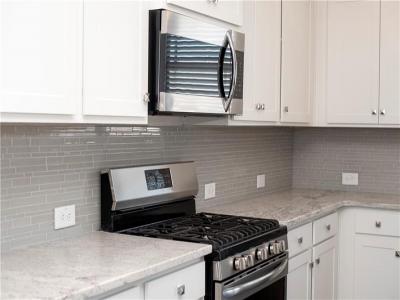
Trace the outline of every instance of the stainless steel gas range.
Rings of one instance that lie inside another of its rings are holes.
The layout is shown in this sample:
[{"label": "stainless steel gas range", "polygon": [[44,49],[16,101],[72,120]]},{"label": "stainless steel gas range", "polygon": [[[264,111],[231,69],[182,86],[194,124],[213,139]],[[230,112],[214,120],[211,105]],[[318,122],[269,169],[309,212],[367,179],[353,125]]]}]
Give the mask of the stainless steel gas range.
[{"label": "stainless steel gas range", "polygon": [[174,163],[118,168],[103,171],[101,177],[101,197],[102,201],[101,214],[102,229],[106,231],[191,242],[212,244],[213,252],[205,257],[206,269],[206,299],[270,299],[279,300],[286,299],[286,278],[288,270],[287,229],[275,220],[195,212],[195,198],[198,188],[197,178],[193,161]]}]

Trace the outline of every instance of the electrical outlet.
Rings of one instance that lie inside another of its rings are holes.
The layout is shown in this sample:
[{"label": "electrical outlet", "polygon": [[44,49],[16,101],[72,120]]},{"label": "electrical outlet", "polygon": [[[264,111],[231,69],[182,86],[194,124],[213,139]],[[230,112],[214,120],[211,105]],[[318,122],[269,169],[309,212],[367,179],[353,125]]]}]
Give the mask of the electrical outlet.
[{"label": "electrical outlet", "polygon": [[70,206],[66,206],[55,208],[54,213],[54,227],[55,229],[59,229],[68,227],[76,225],[75,224],[75,205],[68,205]]},{"label": "electrical outlet", "polygon": [[342,185],[358,185],[358,173],[342,173]]},{"label": "electrical outlet", "polygon": [[260,174],[262,175],[257,175],[257,188],[261,188],[265,187],[265,174]]},{"label": "electrical outlet", "polygon": [[216,189],[216,184],[214,183],[208,183],[210,184],[205,184],[205,199],[215,198],[213,197],[215,197]]}]

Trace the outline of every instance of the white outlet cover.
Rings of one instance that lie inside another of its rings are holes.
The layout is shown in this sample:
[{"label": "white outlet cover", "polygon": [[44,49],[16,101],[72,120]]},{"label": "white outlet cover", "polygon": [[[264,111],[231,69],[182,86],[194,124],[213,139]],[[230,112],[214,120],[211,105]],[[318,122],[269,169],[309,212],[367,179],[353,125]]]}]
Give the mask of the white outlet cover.
[{"label": "white outlet cover", "polygon": [[257,175],[257,188],[261,188],[265,187],[265,174],[260,174],[262,175]]},{"label": "white outlet cover", "polygon": [[76,225],[75,224],[75,205],[68,205],[70,206],[66,206],[55,208],[54,213],[54,227],[55,229],[59,229],[68,227]]},{"label": "white outlet cover", "polygon": [[354,186],[358,185],[358,173],[342,173],[342,185],[354,185]]},{"label": "white outlet cover", "polygon": [[214,198],[215,196],[216,188],[216,184],[214,183],[207,183],[209,184],[205,184],[205,197],[204,195],[205,199],[207,199]]}]

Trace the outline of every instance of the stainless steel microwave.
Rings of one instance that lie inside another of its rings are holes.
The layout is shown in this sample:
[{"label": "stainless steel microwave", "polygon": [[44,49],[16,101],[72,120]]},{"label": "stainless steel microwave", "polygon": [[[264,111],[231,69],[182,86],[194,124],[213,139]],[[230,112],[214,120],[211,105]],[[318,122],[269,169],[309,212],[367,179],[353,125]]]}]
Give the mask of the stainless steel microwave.
[{"label": "stainless steel microwave", "polygon": [[243,109],[243,76],[245,35],[241,33],[201,21],[167,10],[150,10],[149,15],[149,110],[150,114],[207,114],[224,115],[241,114]]}]

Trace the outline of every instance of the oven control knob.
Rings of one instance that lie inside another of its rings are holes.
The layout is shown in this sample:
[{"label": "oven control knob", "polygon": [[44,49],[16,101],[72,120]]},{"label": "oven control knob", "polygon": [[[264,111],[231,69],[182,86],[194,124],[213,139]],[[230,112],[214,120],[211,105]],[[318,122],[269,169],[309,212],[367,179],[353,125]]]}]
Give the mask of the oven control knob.
[{"label": "oven control knob", "polygon": [[244,256],[246,260],[246,265],[247,267],[251,267],[254,266],[254,259],[253,255],[249,254],[249,255]]},{"label": "oven control knob", "polygon": [[282,252],[286,251],[286,245],[284,240],[280,240],[279,242],[280,246],[280,252]]},{"label": "oven control knob", "polygon": [[236,257],[235,259],[234,257],[233,265],[235,270],[241,270],[239,271],[246,269],[246,267],[247,259],[244,257]]},{"label": "oven control knob", "polygon": [[276,255],[280,253],[281,252],[280,250],[280,246],[279,242],[273,242],[269,244],[268,249],[270,254],[272,255]]},{"label": "oven control knob", "polygon": [[256,259],[261,261],[267,259],[268,255],[268,248],[258,248],[256,251]]}]

